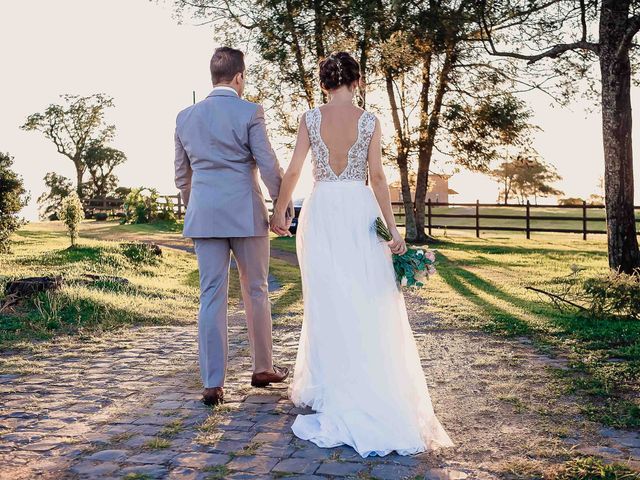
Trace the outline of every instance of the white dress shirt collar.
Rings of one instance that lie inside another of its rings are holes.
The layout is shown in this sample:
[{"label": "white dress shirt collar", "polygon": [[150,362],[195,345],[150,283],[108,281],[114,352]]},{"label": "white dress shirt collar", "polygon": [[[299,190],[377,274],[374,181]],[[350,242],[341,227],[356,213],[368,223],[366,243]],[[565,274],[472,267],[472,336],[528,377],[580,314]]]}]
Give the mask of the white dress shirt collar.
[{"label": "white dress shirt collar", "polygon": [[213,91],[220,90],[227,90],[232,92],[237,95],[238,95],[236,91],[236,90],[231,87],[225,86],[215,86],[213,89]]}]

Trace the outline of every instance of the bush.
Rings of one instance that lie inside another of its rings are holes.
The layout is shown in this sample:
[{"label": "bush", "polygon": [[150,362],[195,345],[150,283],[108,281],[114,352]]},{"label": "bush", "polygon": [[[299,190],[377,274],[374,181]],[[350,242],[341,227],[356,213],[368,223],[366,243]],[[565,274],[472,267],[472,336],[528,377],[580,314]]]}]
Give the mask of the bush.
[{"label": "bush", "polygon": [[130,243],[124,243],[120,245],[121,250],[123,255],[127,257],[131,262],[139,264],[154,264],[158,262],[158,257],[162,255],[162,252],[159,246],[154,244],[149,244],[141,242],[132,242]]},{"label": "bush", "polygon": [[160,212],[158,212],[157,219],[162,221],[171,222],[175,222],[176,218],[174,208],[174,204],[170,197],[165,197],[165,202],[161,204]]},{"label": "bush", "polygon": [[129,223],[140,224],[149,223],[156,218],[158,207],[158,194],[156,190],[152,188],[147,188],[142,187],[134,189],[126,196],[124,204],[124,217],[121,223]]},{"label": "bush", "polygon": [[583,199],[581,198],[574,197],[571,197],[567,198],[563,198],[558,200],[558,204],[564,206],[579,206],[583,205]]},{"label": "bush", "polygon": [[74,191],[63,200],[58,215],[62,222],[66,225],[71,241],[71,247],[75,247],[77,242],[79,225],[84,218],[84,213],[82,204],[77,192]]},{"label": "bush", "polygon": [[573,459],[566,463],[558,474],[554,478],[558,480],[636,480],[640,477],[626,466],[618,464],[605,464],[599,459],[592,457],[584,457]]},{"label": "bush", "polygon": [[625,317],[631,319],[640,320],[640,273],[628,274],[613,271],[607,275],[602,277],[586,279],[583,285],[584,292],[589,300],[589,310],[594,317],[611,316]]},{"label": "bush", "polygon": [[6,252],[9,248],[9,238],[24,222],[19,218],[17,214],[26,204],[28,200],[24,187],[22,178],[15,173],[11,168],[13,164],[13,157],[5,153],[0,153],[0,252]]},{"label": "bush", "polygon": [[108,218],[108,214],[105,212],[97,212],[94,217],[96,221],[106,221]]}]

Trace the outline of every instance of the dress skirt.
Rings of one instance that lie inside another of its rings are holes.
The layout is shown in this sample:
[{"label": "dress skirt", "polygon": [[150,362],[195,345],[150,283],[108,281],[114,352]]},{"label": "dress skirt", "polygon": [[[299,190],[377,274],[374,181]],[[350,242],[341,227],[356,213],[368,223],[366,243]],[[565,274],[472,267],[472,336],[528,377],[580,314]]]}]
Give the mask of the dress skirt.
[{"label": "dress skirt", "polygon": [[291,428],[295,435],[323,447],[350,445],[362,456],[385,455],[393,451],[405,456],[453,445],[434,413],[415,340],[408,320],[403,294],[397,287],[389,246],[377,237],[372,224],[381,213],[372,190],[362,181],[317,181],[310,196],[306,199],[300,215],[296,241],[303,286],[304,316],[290,396],[295,406],[309,406],[316,413],[298,416]]}]

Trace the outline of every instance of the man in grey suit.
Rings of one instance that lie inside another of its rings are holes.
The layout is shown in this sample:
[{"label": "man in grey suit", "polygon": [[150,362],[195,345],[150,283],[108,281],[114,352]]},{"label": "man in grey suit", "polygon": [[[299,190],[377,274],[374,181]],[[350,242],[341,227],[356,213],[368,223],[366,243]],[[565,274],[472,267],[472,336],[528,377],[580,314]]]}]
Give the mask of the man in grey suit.
[{"label": "man in grey suit", "polygon": [[263,387],[274,382],[282,382],[289,374],[288,370],[272,364],[272,322],[267,280],[270,253],[268,212],[258,182],[258,170],[274,204],[277,200],[283,173],[267,136],[262,106],[243,100],[245,64],[243,52],[226,47],[216,49],[210,61],[213,90],[205,99],[182,111],[177,115],[175,135],[175,183],[187,207],[183,235],[194,240],[200,275],[200,307],[198,321],[198,342],[201,377],[204,385],[203,402],[213,406],[222,402],[228,352],[227,337],[227,311],[230,252],[234,254],[239,272],[253,362],[252,386]]}]

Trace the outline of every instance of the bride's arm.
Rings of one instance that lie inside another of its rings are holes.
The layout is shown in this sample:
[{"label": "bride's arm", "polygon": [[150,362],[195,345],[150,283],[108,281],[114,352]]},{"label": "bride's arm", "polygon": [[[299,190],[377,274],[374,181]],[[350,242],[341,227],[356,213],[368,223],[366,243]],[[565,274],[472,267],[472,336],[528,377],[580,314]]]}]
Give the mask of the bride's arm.
[{"label": "bride's arm", "polygon": [[301,173],[306,156],[310,147],[310,143],[305,118],[305,114],[301,116],[298,133],[292,159],[287,169],[282,181],[277,201],[271,221],[271,230],[278,235],[290,235],[288,231],[285,215],[287,206],[291,200],[292,195]]},{"label": "bride's arm", "polygon": [[393,213],[386,176],[383,169],[381,147],[381,128],[378,119],[376,119],[376,126],[369,145],[368,154],[369,171],[371,186],[382,213],[386,224],[393,238],[389,243],[390,248],[393,253],[400,254],[404,254],[407,249],[405,242],[398,230],[395,221],[395,217]]}]

